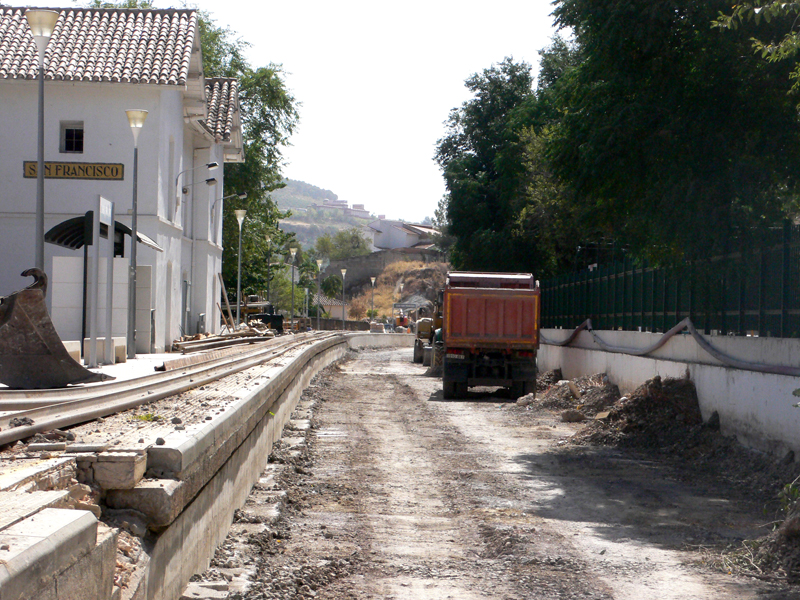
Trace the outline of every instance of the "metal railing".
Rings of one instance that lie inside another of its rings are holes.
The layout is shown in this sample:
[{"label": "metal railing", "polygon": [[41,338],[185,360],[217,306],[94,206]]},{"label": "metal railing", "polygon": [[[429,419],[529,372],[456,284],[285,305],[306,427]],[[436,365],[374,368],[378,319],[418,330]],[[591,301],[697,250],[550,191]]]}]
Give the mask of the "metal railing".
[{"label": "metal railing", "polygon": [[773,337],[800,337],[800,227],[787,223],[757,244],[717,257],[670,268],[659,268],[627,259],[564,275],[542,282],[542,328],[577,328],[585,319],[591,319],[596,329],[665,332],[688,316],[701,332],[728,335],[755,335]]}]

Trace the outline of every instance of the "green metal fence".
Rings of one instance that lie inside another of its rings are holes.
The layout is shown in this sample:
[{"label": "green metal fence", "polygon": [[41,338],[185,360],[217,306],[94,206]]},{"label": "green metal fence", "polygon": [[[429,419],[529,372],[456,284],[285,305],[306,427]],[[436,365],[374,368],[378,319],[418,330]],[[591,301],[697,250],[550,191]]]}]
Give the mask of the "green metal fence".
[{"label": "green metal fence", "polygon": [[697,328],[707,333],[785,337],[800,337],[800,228],[786,222],[782,230],[778,230],[758,244],[720,257],[667,269],[650,267],[628,259],[560,276],[542,283],[542,327],[573,329],[590,317],[595,329],[613,329],[664,332],[686,317],[690,317]]}]

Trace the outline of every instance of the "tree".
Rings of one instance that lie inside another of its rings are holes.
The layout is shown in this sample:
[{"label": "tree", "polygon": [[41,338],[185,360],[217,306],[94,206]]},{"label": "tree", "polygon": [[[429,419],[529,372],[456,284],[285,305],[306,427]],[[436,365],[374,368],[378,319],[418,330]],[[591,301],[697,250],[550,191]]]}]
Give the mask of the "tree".
[{"label": "tree", "polygon": [[[721,13],[712,26],[736,31],[740,26],[744,29],[760,29],[762,36],[751,39],[754,51],[770,62],[793,60],[800,52],[800,30],[797,17],[800,13],[800,3],[780,0],[756,0],[752,2],[735,3],[728,14]],[[792,77],[795,81],[794,89],[796,92],[800,84],[800,63],[794,65]]]},{"label": "tree", "polygon": [[329,298],[336,298],[340,296],[342,289],[342,282],[341,278],[335,275],[330,275],[323,280],[321,284],[323,294]]},{"label": "tree", "polygon": [[223,274],[229,290],[233,290],[237,267],[238,224],[233,211],[242,208],[247,210],[247,227],[243,229],[242,278],[243,294],[265,290],[267,274],[265,255],[267,251],[266,235],[270,235],[272,247],[288,246],[295,234],[282,232],[278,226],[279,220],[290,216],[291,212],[281,212],[269,196],[269,192],[284,186],[281,168],[283,163],[281,148],[285,146],[298,121],[296,101],[284,84],[282,66],[271,64],[264,67],[252,68],[244,57],[244,51],[250,44],[236,37],[230,29],[218,27],[208,14],[200,12],[200,29],[205,74],[210,77],[233,77],[238,79],[244,146],[244,163],[226,165],[224,196],[246,193],[248,198],[241,200],[235,197],[224,206],[223,225]]},{"label": "tree", "polygon": [[513,244],[507,227],[513,222],[513,201],[519,191],[522,166],[520,158],[522,147],[510,121],[511,113],[532,95],[532,77],[528,63],[516,63],[509,57],[502,62],[468,78],[464,84],[475,96],[452,111],[446,123],[447,134],[438,141],[435,158],[443,172],[448,194],[437,212],[437,219],[446,218],[445,234],[454,237],[450,258],[455,267],[482,270],[502,270],[504,264],[514,263],[509,259]]},{"label": "tree", "polygon": [[724,0],[689,2],[682,0],[557,0],[554,13],[557,25],[573,30],[581,60],[555,83],[553,98],[560,115],[545,146],[546,157],[555,175],[573,190],[575,204],[584,208],[583,217],[606,234],[623,240],[636,252],[664,261],[713,255],[724,250],[733,236],[743,237],[754,231],[774,224],[784,216],[797,188],[796,168],[800,138],[795,103],[787,94],[787,66],[759,61],[750,50],[751,41],[739,31],[724,36],[710,27],[711,20],[730,5]]},{"label": "tree", "polygon": [[[274,64],[253,68],[243,55],[249,44],[228,28],[218,26],[207,12],[198,11],[203,68],[206,77],[229,77],[238,79],[244,150],[244,163],[226,165],[223,196],[246,193],[246,199],[232,198],[225,202],[223,216],[223,276],[230,296],[235,294],[237,276],[239,226],[234,214],[237,209],[247,209],[246,220],[242,229],[242,295],[256,293],[267,288],[268,272],[273,279],[276,273],[267,266],[271,258],[268,254],[267,234],[271,237],[270,249],[288,247],[295,234],[281,232],[278,221],[292,214],[279,211],[268,193],[284,186],[281,170],[283,162],[282,151],[298,122],[297,102],[284,83],[282,66]],[[98,8],[153,8],[152,0],[122,0],[107,2],[92,0],[88,6]]]},{"label": "tree", "polygon": [[331,260],[341,260],[370,254],[369,242],[358,227],[351,227],[353,228],[338,231],[332,236],[326,233],[318,238],[315,244],[315,251],[320,257],[327,258]]}]

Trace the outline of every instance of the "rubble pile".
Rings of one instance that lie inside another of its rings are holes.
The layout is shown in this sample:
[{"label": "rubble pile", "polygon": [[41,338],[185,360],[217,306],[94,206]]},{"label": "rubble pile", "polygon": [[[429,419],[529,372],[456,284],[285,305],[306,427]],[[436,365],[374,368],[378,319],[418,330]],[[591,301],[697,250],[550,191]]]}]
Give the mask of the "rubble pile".
[{"label": "rubble pile", "polygon": [[536,393],[544,393],[552,386],[556,384],[563,379],[563,377],[561,369],[556,369],[549,371],[547,371],[537,376],[536,385]]},{"label": "rubble pile", "polygon": [[[537,380],[537,394],[529,394],[517,400],[517,405],[563,411],[562,416],[565,421],[578,422],[594,416],[599,412],[605,410],[621,397],[617,386],[609,383],[606,375],[601,373],[569,381],[560,379],[562,371],[558,370],[544,372]],[[544,393],[538,393],[541,388],[545,389]]]},{"label": "rubble pile", "polygon": [[666,378],[663,382],[658,375],[643,384],[628,397],[622,397],[613,404],[606,418],[596,421],[573,436],[574,443],[590,443],[607,445],[661,448],[676,443],[684,438],[691,427],[701,424],[702,420],[695,387],[691,380]]}]

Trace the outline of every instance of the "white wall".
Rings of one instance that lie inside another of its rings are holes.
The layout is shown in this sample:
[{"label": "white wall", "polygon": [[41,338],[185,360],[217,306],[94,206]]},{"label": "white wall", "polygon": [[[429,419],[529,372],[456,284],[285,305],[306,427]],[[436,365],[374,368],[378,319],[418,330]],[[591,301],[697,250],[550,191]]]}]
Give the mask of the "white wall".
[{"label": "white wall", "polygon": [[[45,82],[45,161],[96,163],[123,163],[125,171],[122,181],[45,179],[45,231],[64,220],[95,209],[98,194],[116,203],[116,219],[130,226],[133,167],[133,138],[124,110],[134,107],[150,111],[139,138],[138,187],[138,230],[156,241],[165,251],[160,254],[139,244],[137,263],[154,267],[148,290],[137,284],[137,329],[150,321],[150,309],[156,310],[156,350],[162,351],[169,341],[180,335],[182,273],[187,273],[192,282],[190,331],[196,326],[196,314],[215,312],[216,297],[207,296],[214,284],[197,281],[196,265],[203,277],[213,277],[221,268],[221,244],[196,244],[196,239],[208,240],[210,206],[223,188],[222,147],[199,135],[183,118],[184,89],[175,87],[124,84]],[[6,258],[0,262],[0,297],[27,285],[18,273],[34,265],[34,243],[36,180],[23,178],[23,161],[36,161],[37,81],[0,80],[0,105],[6,118],[0,137],[0,250]],[[59,153],[60,121],[84,121],[84,152],[80,154]],[[221,168],[211,173],[203,167],[181,176],[181,185],[215,176],[219,183],[214,189],[203,184],[190,186],[189,201],[183,195],[176,215],[176,178],[181,171],[196,166],[195,159],[202,164],[216,159]],[[52,279],[51,265],[54,257],[74,258],[83,254],[45,243],[45,267]],[[140,334],[137,338],[137,352],[149,351],[149,335],[146,343]],[[212,226],[221,232],[221,218]],[[173,263],[169,282],[167,264]],[[126,240],[126,261],[130,249]],[[71,283],[82,283],[82,276]]]},{"label": "white wall", "polygon": [[[665,377],[689,377],[696,385],[702,415],[705,420],[716,410],[719,415],[723,434],[736,436],[745,445],[781,456],[791,449],[800,457],[800,409],[793,406],[799,399],[791,394],[800,387],[800,378],[738,370],[723,366],[700,348],[691,336],[681,335],[674,337],[650,357],[605,352],[596,345],[588,332],[582,332],[570,347],[561,347],[542,344],[538,356],[539,372],[560,368],[565,378],[604,372],[623,393],[628,393],[656,374]],[[709,336],[709,342],[725,353],[748,361],[776,365],[799,365],[800,340],[792,339]],[[596,331],[597,335],[607,344],[643,349],[655,342],[663,334],[611,331]],[[571,330],[542,330],[542,335],[553,341],[565,340]]]}]

